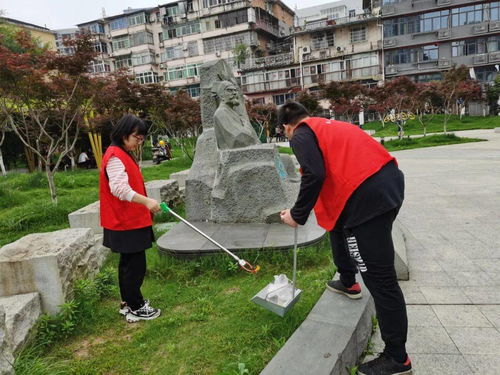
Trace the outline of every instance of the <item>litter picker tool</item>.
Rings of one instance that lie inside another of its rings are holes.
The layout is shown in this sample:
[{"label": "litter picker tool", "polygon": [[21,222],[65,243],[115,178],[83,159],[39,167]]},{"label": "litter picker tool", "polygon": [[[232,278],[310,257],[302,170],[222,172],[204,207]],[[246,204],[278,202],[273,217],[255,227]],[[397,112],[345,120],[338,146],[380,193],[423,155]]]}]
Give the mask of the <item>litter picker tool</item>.
[{"label": "litter picker tool", "polygon": [[274,281],[270,283],[252,298],[252,301],[260,306],[277,314],[282,317],[292,308],[299,299],[302,291],[296,288],[295,280],[296,282],[297,254],[297,246],[298,228],[295,226],[294,233],[293,269],[292,282],[287,278],[285,274],[275,275],[274,277]]},{"label": "litter picker tool", "polygon": [[260,270],[260,266],[255,267],[245,260],[240,258],[213,239],[200,230],[169,208],[166,203],[160,203],[160,207],[163,212],[168,213],[180,220],[192,229],[210,241],[222,250],[234,258],[240,267],[247,272],[255,274]]}]

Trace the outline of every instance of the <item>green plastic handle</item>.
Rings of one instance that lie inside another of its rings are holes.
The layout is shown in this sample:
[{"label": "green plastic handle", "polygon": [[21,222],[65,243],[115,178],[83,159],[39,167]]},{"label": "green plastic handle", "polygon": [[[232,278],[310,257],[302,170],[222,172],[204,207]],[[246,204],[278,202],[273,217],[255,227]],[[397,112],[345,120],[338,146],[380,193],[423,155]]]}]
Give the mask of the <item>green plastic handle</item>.
[{"label": "green plastic handle", "polygon": [[161,210],[166,213],[170,213],[170,209],[165,202],[162,202],[160,205]]}]

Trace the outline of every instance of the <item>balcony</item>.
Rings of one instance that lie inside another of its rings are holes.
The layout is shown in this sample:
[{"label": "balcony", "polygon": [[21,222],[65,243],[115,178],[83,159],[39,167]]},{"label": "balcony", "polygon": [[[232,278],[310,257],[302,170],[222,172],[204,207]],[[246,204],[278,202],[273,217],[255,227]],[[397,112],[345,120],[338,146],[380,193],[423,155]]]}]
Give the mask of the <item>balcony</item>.
[{"label": "balcony", "polygon": [[353,16],[355,17],[345,17],[334,19],[323,19],[315,21],[307,22],[300,26],[296,27],[296,32],[307,32],[313,30],[341,26],[347,24],[357,23],[361,23],[368,20],[374,20],[377,18],[370,13],[364,13]]},{"label": "balcony", "polygon": [[205,7],[200,9],[200,13],[201,17],[209,16],[221,13],[229,12],[229,11],[243,8],[248,7],[252,4],[250,0],[240,0],[215,6],[205,8]]},{"label": "balcony", "polygon": [[405,14],[420,13],[424,11],[434,11],[445,8],[449,8],[451,5],[456,6],[467,6],[481,1],[479,0],[410,0],[381,6],[381,18],[390,18]]},{"label": "balcony", "polygon": [[249,70],[260,69],[264,69],[270,67],[275,67],[287,65],[292,64],[294,60],[293,53],[288,53],[257,58],[250,58],[246,60],[244,64],[240,64],[240,68],[242,71]]},{"label": "balcony", "polygon": [[278,36],[280,35],[279,31],[279,27],[276,25],[271,25],[267,23],[262,20],[257,19],[255,22],[255,24],[257,28],[268,32],[274,35],[274,36]]}]

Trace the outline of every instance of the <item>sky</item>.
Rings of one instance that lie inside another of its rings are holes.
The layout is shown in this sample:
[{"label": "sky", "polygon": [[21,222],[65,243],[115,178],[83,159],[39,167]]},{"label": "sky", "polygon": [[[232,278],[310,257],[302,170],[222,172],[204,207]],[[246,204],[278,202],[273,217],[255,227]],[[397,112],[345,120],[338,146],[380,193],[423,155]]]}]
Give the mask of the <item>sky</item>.
[{"label": "sky", "polygon": [[[100,18],[102,15],[102,9],[104,8],[107,16],[121,14],[123,10],[129,7],[135,8],[148,7],[165,4],[171,2],[167,0],[160,1],[150,0],[53,0],[0,0],[0,8],[3,12],[5,17],[11,18],[49,28],[50,29],[61,29],[75,27],[76,24],[82,23]],[[335,0],[284,0],[284,3],[294,10],[296,5],[301,8],[324,4],[332,2]]]}]

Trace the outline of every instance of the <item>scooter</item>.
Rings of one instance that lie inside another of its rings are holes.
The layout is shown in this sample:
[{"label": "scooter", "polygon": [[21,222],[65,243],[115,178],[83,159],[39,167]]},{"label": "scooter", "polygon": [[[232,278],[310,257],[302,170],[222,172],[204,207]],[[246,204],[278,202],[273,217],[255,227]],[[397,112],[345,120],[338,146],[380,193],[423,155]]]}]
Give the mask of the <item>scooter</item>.
[{"label": "scooter", "polygon": [[169,160],[170,158],[168,157],[166,149],[161,147],[152,147],[152,158],[153,164],[159,164],[163,161],[165,160]]}]

